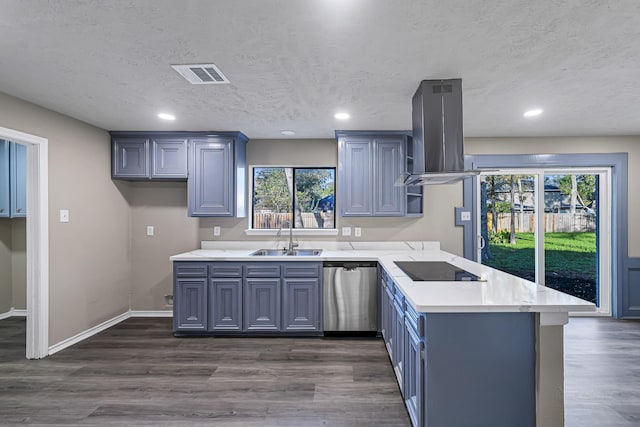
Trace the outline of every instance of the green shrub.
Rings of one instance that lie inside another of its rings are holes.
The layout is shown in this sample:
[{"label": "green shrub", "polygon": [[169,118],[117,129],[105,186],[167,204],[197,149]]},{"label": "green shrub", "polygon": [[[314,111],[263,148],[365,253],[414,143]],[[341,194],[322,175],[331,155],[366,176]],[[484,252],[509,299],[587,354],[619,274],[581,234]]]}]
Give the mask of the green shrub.
[{"label": "green shrub", "polygon": [[493,233],[489,233],[489,237],[490,243],[499,244],[506,244],[510,242],[510,231],[508,230],[503,230]]}]

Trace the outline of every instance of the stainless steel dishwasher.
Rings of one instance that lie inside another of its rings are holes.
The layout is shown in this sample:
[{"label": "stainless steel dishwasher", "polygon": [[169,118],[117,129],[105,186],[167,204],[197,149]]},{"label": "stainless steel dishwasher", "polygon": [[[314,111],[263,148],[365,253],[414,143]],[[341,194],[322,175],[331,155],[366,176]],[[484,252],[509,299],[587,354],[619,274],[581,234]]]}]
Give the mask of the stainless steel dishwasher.
[{"label": "stainless steel dishwasher", "polygon": [[355,332],[359,333],[372,332],[377,332],[378,326],[378,299],[377,262],[323,262],[323,324],[325,333],[336,333]]}]

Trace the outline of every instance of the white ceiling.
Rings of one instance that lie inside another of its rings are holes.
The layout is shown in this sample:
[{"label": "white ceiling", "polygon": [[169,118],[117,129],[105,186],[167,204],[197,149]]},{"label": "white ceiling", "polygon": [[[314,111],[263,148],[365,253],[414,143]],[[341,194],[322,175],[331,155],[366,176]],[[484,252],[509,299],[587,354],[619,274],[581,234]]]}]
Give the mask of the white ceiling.
[{"label": "white ceiling", "polygon": [[[636,0],[416,0],[240,0],[236,1],[112,0],[0,0],[0,91],[110,130],[241,130],[251,138],[282,138],[281,130],[295,130],[295,138],[332,137],[335,129],[410,129],[411,98],[421,79],[463,78],[465,136],[618,135],[640,135],[640,2]],[[169,65],[214,62],[231,81],[231,85],[190,85]],[[546,111],[537,119],[525,119],[521,113],[535,106]],[[161,122],[155,115],[161,111],[173,112],[178,119],[171,123]],[[332,117],[337,110],[350,111],[352,119],[341,123]]]}]

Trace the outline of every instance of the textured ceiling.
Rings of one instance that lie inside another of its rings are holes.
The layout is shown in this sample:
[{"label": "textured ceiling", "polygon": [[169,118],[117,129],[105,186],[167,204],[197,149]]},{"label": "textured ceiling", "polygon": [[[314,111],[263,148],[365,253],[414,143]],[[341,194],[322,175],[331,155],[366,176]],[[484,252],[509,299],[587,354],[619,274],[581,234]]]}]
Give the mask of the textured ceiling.
[{"label": "textured ceiling", "polygon": [[[295,130],[295,138],[332,137],[334,129],[410,129],[410,100],[421,79],[463,78],[465,136],[614,135],[640,135],[640,3],[636,0],[484,0],[396,1],[374,0],[265,0],[215,1],[134,0],[82,1],[0,0],[0,91],[110,130],[241,130],[251,138],[283,138],[280,130]],[[189,85],[169,65],[214,62],[231,81],[230,85]],[[173,123],[160,122],[155,116],[160,111],[174,112],[178,119]],[[521,113],[535,106],[546,111],[536,119],[525,119]],[[339,110],[349,111],[353,117],[348,122],[337,122],[332,115]]]}]

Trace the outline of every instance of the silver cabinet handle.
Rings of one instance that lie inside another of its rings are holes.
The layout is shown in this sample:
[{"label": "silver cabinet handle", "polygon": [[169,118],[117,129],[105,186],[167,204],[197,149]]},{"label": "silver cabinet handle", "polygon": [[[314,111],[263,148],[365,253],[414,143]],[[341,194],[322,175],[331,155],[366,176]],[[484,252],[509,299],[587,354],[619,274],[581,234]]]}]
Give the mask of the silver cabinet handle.
[{"label": "silver cabinet handle", "polygon": [[483,236],[477,236],[479,237],[479,241],[480,247],[481,250],[485,248],[486,244],[486,242]]},{"label": "silver cabinet handle", "polygon": [[16,210],[17,212],[21,212],[22,211],[21,208],[17,208]]}]

